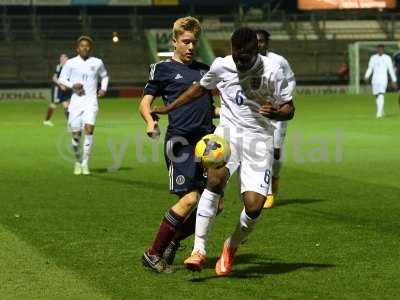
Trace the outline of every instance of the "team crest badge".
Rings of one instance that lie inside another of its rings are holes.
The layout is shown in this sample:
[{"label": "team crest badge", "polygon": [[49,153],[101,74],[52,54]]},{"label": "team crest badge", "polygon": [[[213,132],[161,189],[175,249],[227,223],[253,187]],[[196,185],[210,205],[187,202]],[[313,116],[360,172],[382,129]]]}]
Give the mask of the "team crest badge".
[{"label": "team crest badge", "polygon": [[95,66],[91,66],[90,68],[92,72],[95,72],[96,68]]},{"label": "team crest badge", "polygon": [[183,185],[185,182],[185,177],[183,175],[179,175],[178,177],[177,175],[176,182],[178,185]]}]

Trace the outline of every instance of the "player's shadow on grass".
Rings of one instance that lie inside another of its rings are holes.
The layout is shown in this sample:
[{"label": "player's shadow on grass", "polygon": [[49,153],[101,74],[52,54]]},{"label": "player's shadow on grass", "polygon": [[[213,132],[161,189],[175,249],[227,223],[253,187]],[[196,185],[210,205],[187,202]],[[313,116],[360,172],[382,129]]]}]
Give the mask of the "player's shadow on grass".
[{"label": "player's shadow on grass", "polygon": [[297,198],[295,199],[278,199],[278,200],[275,205],[276,207],[290,205],[297,204],[304,205],[327,201],[323,199],[311,199]]},{"label": "player's shadow on grass", "polygon": [[112,176],[101,176],[94,174],[93,173],[92,177],[93,177],[100,180],[117,183],[119,184],[131,186],[137,188],[151,190],[159,190],[163,191],[168,190],[168,186],[164,184],[155,182],[134,180],[122,178],[120,178]]},{"label": "player's shadow on grass", "polygon": [[[317,271],[329,268],[336,267],[332,264],[304,263],[288,263],[276,261],[264,262],[260,261],[260,257],[252,254],[246,254],[240,255],[240,254],[235,257],[235,269],[229,276],[229,278],[236,278],[240,279],[253,278],[261,278],[267,275],[283,274],[305,269],[312,271]],[[214,276],[201,277],[189,279],[193,282],[203,282],[212,279],[217,279],[220,277]],[[217,257],[208,258],[205,268],[209,268],[214,269]]]},{"label": "player's shadow on grass", "polygon": [[112,173],[124,171],[130,171],[134,169],[131,167],[122,167],[117,169],[107,168],[97,168],[91,169],[91,172],[94,173],[101,173],[99,174],[106,173]]},{"label": "player's shadow on grass", "polygon": [[[397,118],[399,115],[399,113],[388,113],[390,114],[386,114],[385,113],[384,118]],[[378,121],[382,121],[380,120],[378,119]]]}]

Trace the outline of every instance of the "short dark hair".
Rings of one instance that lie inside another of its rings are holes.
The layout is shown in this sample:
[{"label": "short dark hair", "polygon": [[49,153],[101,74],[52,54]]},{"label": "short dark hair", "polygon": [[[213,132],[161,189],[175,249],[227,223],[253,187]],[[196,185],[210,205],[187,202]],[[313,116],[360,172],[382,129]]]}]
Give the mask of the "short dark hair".
[{"label": "short dark hair", "polygon": [[377,48],[384,48],[384,45],[383,44],[379,44],[378,43]]},{"label": "short dark hair", "polygon": [[257,43],[257,37],[256,32],[252,29],[248,27],[240,27],[234,31],[231,37],[231,43],[233,47],[238,48],[243,48],[245,44],[246,45],[252,43],[258,44]]},{"label": "short dark hair", "polygon": [[92,45],[93,45],[93,39],[89,36],[85,35],[81,35],[83,36],[80,36],[77,40],[76,44],[78,45],[82,40],[86,40],[87,41]]},{"label": "short dark hair", "polygon": [[264,29],[257,29],[256,32],[256,34],[264,36],[265,40],[267,40],[268,41],[270,37],[270,33],[266,30]]}]

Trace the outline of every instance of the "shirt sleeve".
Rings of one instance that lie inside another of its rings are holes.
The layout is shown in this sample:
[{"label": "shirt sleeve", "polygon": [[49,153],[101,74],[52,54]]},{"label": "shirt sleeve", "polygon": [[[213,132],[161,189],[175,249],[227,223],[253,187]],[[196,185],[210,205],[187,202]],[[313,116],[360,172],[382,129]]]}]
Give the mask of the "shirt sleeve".
[{"label": "shirt sleeve", "polygon": [[369,79],[369,78],[371,75],[373,71],[373,61],[374,57],[373,56],[369,59],[368,68],[366,72],[364,77],[366,78],[364,79]]},{"label": "shirt sleeve", "polygon": [[59,76],[61,66],[60,68],[60,65],[57,65],[55,69],[54,74],[55,75]]},{"label": "shirt sleeve", "polygon": [[281,63],[282,71],[284,76],[287,81],[289,88],[290,94],[293,95],[296,85],[295,76],[294,72],[293,72],[289,63],[285,58],[282,58],[282,65]]},{"label": "shirt sleeve", "polygon": [[59,83],[69,88],[73,88],[73,84],[70,80],[72,70],[71,65],[68,60],[64,65],[64,67],[62,68],[60,76],[58,80]]},{"label": "shirt sleeve", "polygon": [[286,59],[282,57],[282,60],[281,65],[284,77],[289,81],[290,80],[293,78],[294,78],[294,72],[293,72],[289,63]]},{"label": "shirt sleeve", "polygon": [[144,88],[144,92],[143,95],[151,95],[155,97],[161,95],[164,85],[162,78],[162,72],[161,72],[159,63],[155,63],[157,64],[151,64],[150,67],[149,78]]},{"label": "shirt sleeve", "polygon": [[223,65],[222,66],[221,58],[216,58],[212,64],[209,71],[204,75],[200,81],[200,85],[209,90],[211,90],[215,89],[217,85],[221,80],[220,74],[222,73],[222,69]]},{"label": "shirt sleeve", "polygon": [[292,101],[292,95],[287,79],[285,78],[281,69],[280,69],[276,72],[275,76],[274,85],[274,98],[278,104],[281,104]]},{"label": "shirt sleeve", "polygon": [[102,78],[107,77],[108,75],[107,71],[103,62],[104,61],[100,61],[100,65],[98,71],[99,76]]}]

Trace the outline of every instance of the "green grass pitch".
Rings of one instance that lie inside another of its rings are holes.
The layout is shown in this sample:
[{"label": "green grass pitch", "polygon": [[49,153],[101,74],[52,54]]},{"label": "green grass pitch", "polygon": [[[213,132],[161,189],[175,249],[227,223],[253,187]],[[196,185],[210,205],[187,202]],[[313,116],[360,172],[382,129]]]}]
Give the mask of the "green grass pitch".
[{"label": "green grass pitch", "polygon": [[[203,272],[192,274],[181,267],[184,258],[191,252],[192,239],[187,240],[176,258],[177,271],[170,275],[152,273],[142,267],[140,257],[151,241],[164,212],[176,200],[168,192],[168,178],[159,144],[153,143],[143,134],[144,126],[137,112],[137,101],[119,100],[102,101],[95,136],[91,167],[94,175],[86,177],[72,175],[71,153],[68,148],[70,140],[61,111],[56,111],[54,128],[43,127],[41,123],[47,104],[43,102],[0,102],[0,298],[5,299],[306,299],[398,299],[400,292],[400,151],[400,116],[396,94],[387,94],[386,99],[386,119],[376,120],[373,96],[300,96],[296,98],[297,114],[289,127],[284,167],[282,173],[280,198],[275,209],[266,211],[253,233],[238,252],[234,271],[229,278],[215,278],[214,265],[225,239],[235,227],[242,205],[239,199],[237,178],[233,177],[226,191],[225,211],[216,220],[210,237],[207,267]],[[167,121],[162,118],[162,130]]]}]

